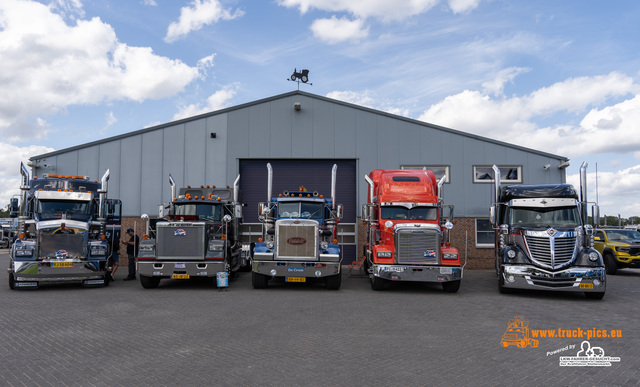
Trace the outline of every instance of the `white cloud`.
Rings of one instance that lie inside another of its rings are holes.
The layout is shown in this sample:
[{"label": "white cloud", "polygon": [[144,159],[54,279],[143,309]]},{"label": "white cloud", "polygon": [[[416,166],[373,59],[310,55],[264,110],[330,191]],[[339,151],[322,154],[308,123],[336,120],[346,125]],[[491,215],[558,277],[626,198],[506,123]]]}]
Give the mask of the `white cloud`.
[{"label": "white cloud", "polygon": [[53,13],[50,8],[33,1],[3,0],[0,4],[0,55],[0,89],[12,92],[0,94],[0,135],[13,141],[37,138],[43,135],[41,118],[33,118],[53,114],[73,105],[96,104],[108,101],[127,99],[137,101],[163,98],[177,93],[199,76],[197,68],[191,67],[180,61],[156,55],[147,47],[131,47],[119,42],[112,27],[97,18],[77,21],[74,25],[68,25],[61,16]]},{"label": "white cloud", "polygon": [[310,28],[315,36],[326,43],[333,44],[348,40],[351,41],[358,41],[367,37],[368,35],[368,28],[364,28],[364,22],[362,19],[350,20],[345,17],[339,19],[333,16],[329,19],[316,19],[312,24]]},{"label": "white cloud", "polygon": [[507,83],[512,83],[514,78],[523,73],[530,71],[531,69],[527,68],[515,67],[511,67],[500,71],[497,75],[493,80],[482,83],[483,88],[485,93],[492,94],[496,96],[499,96],[503,94],[504,86]]},{"label": "white cloud", "polygon": [[325,0],[279,0],[277,4],[290,8],[298,8],[300,13],[304,14],[313,8],[324,11],[335,12],[347,12],[359,18],[364,18],[373,17],[382,19],[384,21],[400,21],[409,17],[423,13],[427,11],[437,4],[439,0],[398,0],[394,1],[382,0],[333,0],[329,1]]},{"label": "white cloud", "polygon": [[[596,193],[596,175],[594,171],[587,174],[588,200],[594,202],[599,197],[600,215],[616,216],[621,213],[621,217],[640,216],[640,206],[637,199],[640,195],[640,165],[636,165],[629,168],[611,172],[605,172],[599,171],[597,175],[597,196]],[[579,187],[579,174],[567,175],[567,182],[574,185],[575,187]],[[589,170],[594,170],[591,164]]]},{"label": "white cloud", "polygon": [[[607,75],[590,77],[572,78],[535,91],[528,95],[494,99],[482,92],[466,90],[458,94],[450,96],[428,108],[419,118],[424,121],[489,137],[564,156],[574,156],[616,150],[620,151],[631,151],[640,148],[640,137],[635,134],[634,127],[640,118],[640,95],[628,100],[600,110],[594,109],[587,114],[587,109],[614,97],[618,98],[638,92],[640,88],[631,78],[619,73],[614,72]],[[549,115],[568,112],[574,114],[582,113],[586,114],[579,126],[574,126],[569,118],[567,123],[549,127],[539,128],[536,121]],[[493,81],[484,84],[494,86],[486,88],[495,90],[500,81]]]},{"label": "white cloud", "polygon": [[477,8],[481,0],[449,0],[448,3],[452,11],[456,14],[461,13],[465,13]]},{"label": "white cloud", "polygon": [[26,166],[30,157],[50,152],[55,149],[48,147],[31,145],[33,146],[19,147],[5,143],[0,143],[0,207],[5,208],[11,197],[20,193],[20,162],[23,162]]},{"label": "white cloud", "polygon": [[194,0],[190,6],[181,8],[180,15],[177,22],[172,22],[169,26],[164,40],[169,43],[174,42],[193,31],[200,30],[203,26],[218,22],[220,20],[230,20],[244,16],[244,11],[237,9],[233,12],[229,9],[224,9],[219,0]]},{"label": "white cloud", "polygon": [[345,91],[335,91],[327,93],[326,97],[362,106],[378,110],[397,115],[408,117],[409,113],[408,109],[396,107],[388,103],[387,104],[368,90],[363,92]]},{"label": "white cloud", "polygon": [[200,106],[200,104],[191,104],[180,108],[178,112],[174,115],[173,120],[177,120],[194,116],[222,109],[230,106],[232,98],[236,95],[238,84],[233,84],[225,86],[207,98],[207,102],[205,106]]},{"label": "white cloud", "polygon": [[143,5],[150,6],[157,6],[157,2],[154,0],[143,0],[142,3]]}]

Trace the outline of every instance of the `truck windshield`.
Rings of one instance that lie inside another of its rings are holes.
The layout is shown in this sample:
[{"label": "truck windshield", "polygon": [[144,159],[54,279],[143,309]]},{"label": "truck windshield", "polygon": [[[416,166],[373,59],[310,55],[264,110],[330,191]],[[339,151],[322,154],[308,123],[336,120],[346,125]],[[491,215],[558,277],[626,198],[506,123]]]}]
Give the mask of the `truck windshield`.
[{"label": "truck windshield", "polygon": [[614,241],[628,241],[633,240],[637,241],[640,240],[640,235],[637,231],[631,230],[608,230],[607,233],[608,239]]},{"label": "truck windshield", "polygon": [[174,209],[175,215],[196,215],[200,217],[198,218],[217,221],[221,221],[221,205],[215,204],[199,204],[190,203],[186,204],[174,204]]},{"label": "truck windshield", "polygon": [[564,207],[560,208],[557,207],[553,208],[511,208],[509,214],[509,223],[514,226],[539,228],[549,228],[553,227],[568,228],[574,228],[580,226],[580,219],[578,211],[576,207]]},{"label": "truck windshield", "polygon": [[40,220],[60,219],[63,213],[67,219],[82,220],[87,221],[92,214],[90,202],[86,201],[70,201],[48,200],[38,200],[36,206],[36,212]]},{"label": "truck windshield", "polygon": [[323,214],[322,211],[323,207],[323,203],[315,202],[280,202],[278,205],[278,216],[281,218],[303,218],[322,219]]},{"label": "truck windshield", "polygon": [[382,219],[399,220],[437,220],[437,208],[427,207],[415,207],[411,209],[401,206],[384,206],[380,208],[381,217]]}]

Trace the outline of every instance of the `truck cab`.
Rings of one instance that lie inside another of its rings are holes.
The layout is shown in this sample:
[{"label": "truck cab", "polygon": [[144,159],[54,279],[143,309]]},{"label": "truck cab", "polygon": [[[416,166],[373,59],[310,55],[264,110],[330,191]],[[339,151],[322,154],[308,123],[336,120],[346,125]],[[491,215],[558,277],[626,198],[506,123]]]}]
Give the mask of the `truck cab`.
[{"label": "truck cab", "polygon": [[581,190],[580,199],[574,187],[568,184],[540,185],[500,185],[500,171],[497,166],[493,166],[495,176],[494,185],[494,204],[491,208],[490,218],[495,230],[495,267],[498,278],[498,288],[501,293],[512,293],[516,289],[534,289],[561,292],[583,292],[587,298],[600,299],[604,297],[606,286],[605,270],[601,254],[593,248],[593,227],[587,224],[586,173],[586,161],[581,167]]},{"label": "truck cab", "polygon": [[272,173],[271,165],[267,163],[269,202],[259,203],[259,219],[263,224],[263,236],[255,245],[252,252],[252,284],[255,289],[266,288],[269,280],[278,277],[283,277],[286,282],[306,282],[310,278],[325,278],[327,288],[338,290],[341,284],[341,259],[340,248],[336,240],[337,225],[342,216],[342,205],[335,203],[335,187],[337,164],[332,167],[332,198],[326,198],[317,192],[312,192],[303,187],[293,191],[284,191],[276,197],[271,197]]}]

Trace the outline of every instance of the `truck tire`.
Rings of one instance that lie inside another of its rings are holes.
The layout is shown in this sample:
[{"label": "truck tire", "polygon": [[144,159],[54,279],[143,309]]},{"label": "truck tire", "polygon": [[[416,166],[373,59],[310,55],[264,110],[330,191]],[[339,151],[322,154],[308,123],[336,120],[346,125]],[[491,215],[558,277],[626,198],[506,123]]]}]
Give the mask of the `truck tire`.
[{"label": "truck tire", "polygon": [[604,260],[606,272],[606,274],[613,275],[615,275],[617,271],[618,267],[615,257],[610,253],[606,253],[604,256]]},{"label": "truck tire", "polygon": [[326,285],[327,289],[332,290],[337,290],[340,288],[341,284],[341,273],[331,276],[327,277],[326,280]]},{"label": "truck tire", "polygon": [[384,279],[371,274],[370,277],[370,281],[372,290],[378,291],[379,290],[383,290],[386,281]]},{"label": "truck tire", "polygon": [[143,288],[147,289],[156,288],[157,288],[160,282],[161,278],[157,277],[152,277],[140,275],[140,282]]},{"label": "truck tire", "polygon": [[9,285],[10,289],[15,290],[16,290],[15,281],[15,279],[13,273],[9,273]]},{"label": "truck tire", "polygon": [[462,280],[455,280],[457,281],[453,281],[443,282],[442,285],[444,291],[454,293],[458,291],[460,287],[461,281]]},{"label": "truck tire", "polygon": [[267,287],[268,283],[269,277],[260,273],[252,272],[252,285],[254,289],[263,289]]},{"label": "truck tire", "polygon": [[606,292],[585,292],[585,296],[589,299],[600,300],[604,297],[605,293]]}]

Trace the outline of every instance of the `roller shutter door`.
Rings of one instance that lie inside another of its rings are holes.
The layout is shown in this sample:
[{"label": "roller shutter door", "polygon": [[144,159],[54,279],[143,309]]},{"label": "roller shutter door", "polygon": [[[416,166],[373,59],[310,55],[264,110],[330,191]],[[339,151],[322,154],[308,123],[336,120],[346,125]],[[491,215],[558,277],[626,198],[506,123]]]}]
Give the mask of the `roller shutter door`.
[{"label": "roller shutter door", "polygon": [[312,160],[253,159],[249,160],[240,160],[240,189],[239,200],[246,205],[243,210],[244,224],[243,230],[256,236],[260,231],[258,216],[258,203],[267,201],[267,163],[271,163],[273,170],[273,197],[286,190],[294,191],[303,186],[310,191],[316,191],[327,198],[331,196],[331,172],[333,165],[337,164],[336,202],[342,204],[344,208],[343,220],[339,229],[339,241],[342,245],[343,257],[343,264],[351,263],[355,259],[356,249],[356,239],[355,235],[356,225],[356,160]]}]

